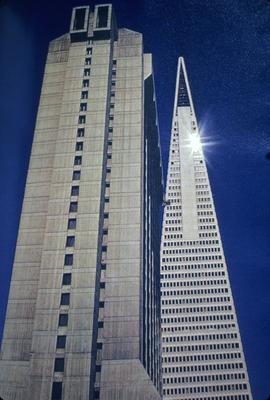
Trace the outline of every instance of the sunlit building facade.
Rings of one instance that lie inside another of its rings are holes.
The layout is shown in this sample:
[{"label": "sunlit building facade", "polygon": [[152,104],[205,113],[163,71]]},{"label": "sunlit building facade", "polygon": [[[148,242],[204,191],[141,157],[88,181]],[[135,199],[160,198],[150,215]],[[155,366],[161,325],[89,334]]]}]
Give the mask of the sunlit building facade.
[{"label": "sunlit building facade", "polygon": [[93,7],[77,7],[73,9],[69,33],[50,42],[41,94],[21,216],[1,351],[0,370],[0,396],[5,400],[143,400],[160,400],[161,391],[160,312],[160,237],[159,214],[162,201],[162,173],[151,55],[143,53],[143,39],[141,34],[127,29],[118,29],[111,4],[104,4]]},{"label": "sunlit building facade", "polygon": [[161,298],[162,320],[162,343],[163,395],[165,400],[252,400],[252,396],[244,356],[222,244],[198,128],[184,62],[183,58],[179,58],[178,64],[170,146],[165,205],[162,232],[161,257]]}]

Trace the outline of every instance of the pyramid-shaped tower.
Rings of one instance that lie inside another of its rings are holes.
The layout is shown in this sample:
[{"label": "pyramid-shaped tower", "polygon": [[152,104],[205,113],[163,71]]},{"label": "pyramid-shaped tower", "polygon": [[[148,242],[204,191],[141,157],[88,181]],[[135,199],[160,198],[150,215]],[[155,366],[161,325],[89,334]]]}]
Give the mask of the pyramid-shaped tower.
[{"label": "pyramid-shaped tower", "polygon": [[184,59],[179,57],[178,65],[170,147],[162,236],[161,259],[162,338],[163,356],[163,389],[164,399],[221,400],[252,400],[248,376],[226,264],[216,215],[198,128],[185,66]]}]

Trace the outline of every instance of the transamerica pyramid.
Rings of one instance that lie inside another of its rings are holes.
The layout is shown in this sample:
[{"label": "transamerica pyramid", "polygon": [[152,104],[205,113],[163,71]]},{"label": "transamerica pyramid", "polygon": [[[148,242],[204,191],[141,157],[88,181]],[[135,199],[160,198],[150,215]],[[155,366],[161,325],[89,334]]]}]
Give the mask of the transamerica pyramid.
[{"label": "transamerica pyramid", "polygon": [[164,399],[221,400],[252,400],[252,396],[248,376],[225,259],[202,147],[185,66],[184,59],[180,56],[178,63],[174,106],[171,135],[161,249],[161,288],[163,367],[163,391]]}]

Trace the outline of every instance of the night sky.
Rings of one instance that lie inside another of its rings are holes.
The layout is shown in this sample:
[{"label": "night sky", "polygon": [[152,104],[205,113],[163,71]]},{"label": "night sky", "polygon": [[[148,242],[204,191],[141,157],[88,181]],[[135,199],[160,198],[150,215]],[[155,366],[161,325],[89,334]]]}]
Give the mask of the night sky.
[{"label": "night sky", "polygon": [[[196,113],[204,136],[217,145],[205,149],[209,174],[223,241],[249,373],[254,400],[266,400],[270,393],[270,170],[270,161],[266,159],[266,153],[270,151],[270,0],[137,0],[131,1],[117,0],[114,4],[119,27],[126,27],[143,33],[145,52],[153,53],[157,99],[165,176],[173,105],[177,60],[180,55],[185,58]],[[68,31],[72,6],[89,4],[89,1],[77,1],[61,0],[52,1],[2,0],[0,4],[0,157],[2,220],[0,235],[0,338],[2,331],[19,220],[39,98],[48,42]]]}]

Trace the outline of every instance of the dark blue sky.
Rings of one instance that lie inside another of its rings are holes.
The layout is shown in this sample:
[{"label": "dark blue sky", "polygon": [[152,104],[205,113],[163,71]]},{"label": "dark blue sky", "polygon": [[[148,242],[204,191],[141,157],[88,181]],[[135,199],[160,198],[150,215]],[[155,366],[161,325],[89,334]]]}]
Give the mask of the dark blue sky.
[{"label": "dark blue sky", "polygon": [[[153,53],[162,149],[165,171],[167,159],[174,93],[177,59],[181,55],[185,57],[197,117],[206,136],[218,144],[205,150],[208,162],[210,178],[226,256],[247,361],[254,400],[266,400],[270,392],[270,211],[270,163],[264,156],[270,149],[270,0],[140,0],[132,1],[116,0],[114,4],[119,26],[143,32],[145,51]],[[2,220],[0,235],[1,250],[0,257],[0,338],[2,330],[25,182],[48,42],[68,30],[72,5],[88,5],[89,1],[76,1],[62,0],[52,1],[2,0],[0,11],[0,157]]]}]

